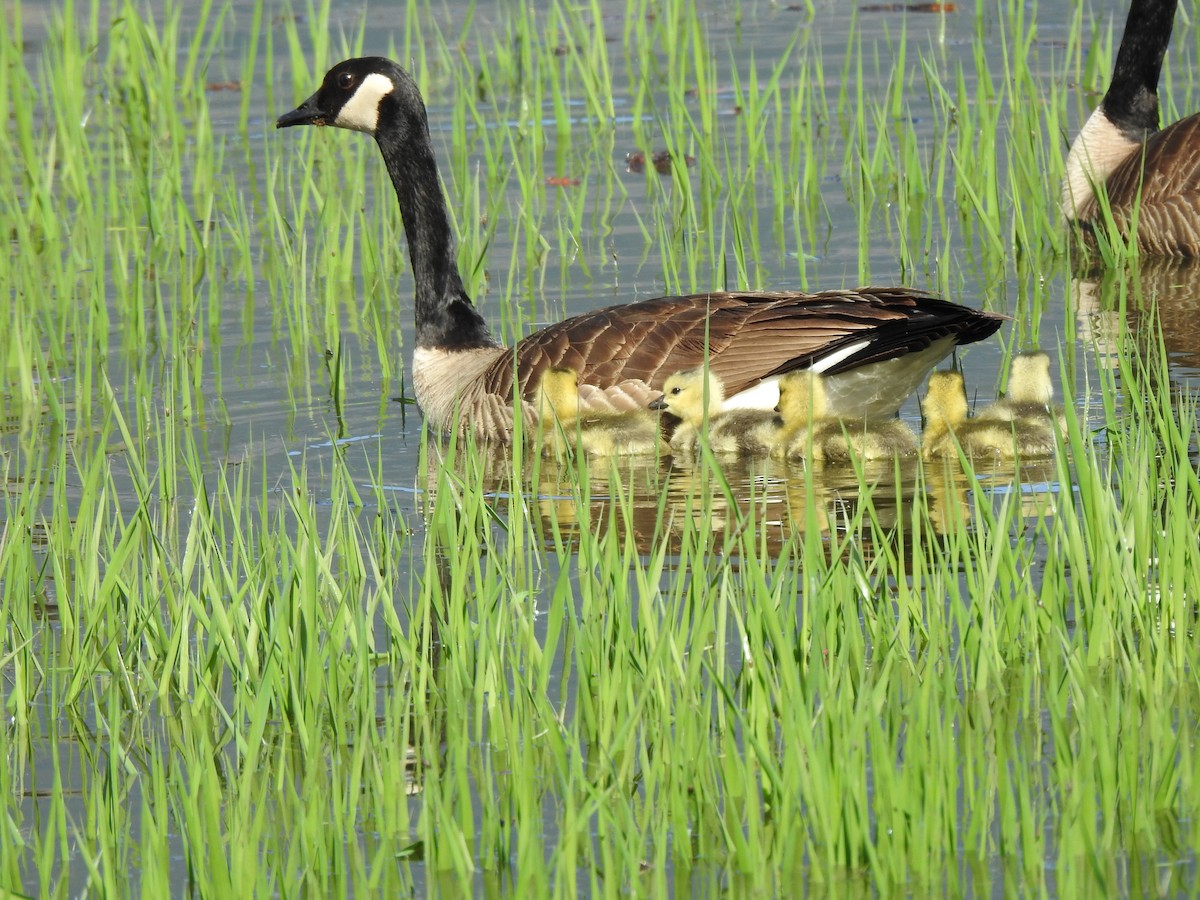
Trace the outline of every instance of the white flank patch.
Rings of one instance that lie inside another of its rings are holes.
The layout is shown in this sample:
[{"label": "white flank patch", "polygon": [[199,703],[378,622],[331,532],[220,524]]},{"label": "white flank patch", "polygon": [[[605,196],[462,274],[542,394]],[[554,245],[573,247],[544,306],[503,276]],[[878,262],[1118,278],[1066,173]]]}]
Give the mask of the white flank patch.
[{"label": "white flank patch", "polygon": [[772,377],[727,399],[723,405],[724,410],[739,409],[774,410],[779,401],[778,377]]},{"label": "white flank patch", "polygon": [[374,134],[378,123],[379,105],[382,99],[394,91],[394,84],[390,79],[380,73],[372,73],[365,78],[350,99],[342,108],[333,124],[337,127]]},{"label": "white flank patch", "polygon": [[846,359],[864,349],[870,345],[871,340],[864,340],[850,345],[834,353],[828,355],[815,362],[811,367],[812,371],[819,373],[823,373],[834,367]]},{"label": "white flank patch", "polygon": [[892,416],[918,387],[933,366],[955,347],[954,337],[943,337],[922,350],[908,352],[898,357],[857,367],[849,371],[827,377],[825,382],[829,412],[834,415],[876,419]]},{"label": "white flank patch", "polygon": [[1112,171],[1142,145],[1124,137],[1103,111],[1103,107],[1098,107],[1089,117],[1069,150],[1059,202],[1060,209],[1065,219],[1072,220],[1094,199],[1094,186],[1104,184]]}]

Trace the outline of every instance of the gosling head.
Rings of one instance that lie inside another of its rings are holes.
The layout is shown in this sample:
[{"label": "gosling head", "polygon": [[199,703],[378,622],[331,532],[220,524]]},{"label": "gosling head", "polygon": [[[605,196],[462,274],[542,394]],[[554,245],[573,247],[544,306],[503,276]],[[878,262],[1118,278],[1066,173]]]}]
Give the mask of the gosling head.
[{"label": "gosling head", "polygon": [[779,400],[776,410],[786,424],[799,424],[811,422],[827,416],[827,398],[824,380],[821,375],[810,370],[788,372],[779,380]]},{"label": "gosling head", "polygon": [[545,422],[551,422],[556,419],[561,422],[573,421],[579,416],[578,373],[573,369],[562,367],[553,367],[544,372],[539,382],[538,399],[538,418]]},{"label": "gosling head", "polygon": [[1030,403],[1048,406],[1053,399],[1053,386],[1050,374],[1050,357],[1044,352],[1039,351],[1017,355],[1013,360],[1006,399],[1022,403]]},{"label": "gosling head", "polygon": [[650,404],[650,409],[665,410],[685,422],[697,426],[703,422],[706,416],[711,418],[719,414],[724,401],[723,384],[717,375],[705,366],[673,374],[664,382],[664,394]]},{"label": "gosling head", "polygon": [[337,64],[327,72],[320,88],[297,108],[278,117],[276,128],[300,125],[330,126],[359,131],[378,137],[381,124],[386,124],[402,144],[413,129],[427,132],[426,111],[420,92],[411,76],[395,62],[382,57],[364,57],[346,60]]},{"label": "gosling head", "polygon": [[961,372],[953,371],[933,372],[929,378],[926,394],[921,403],[922,410],[927,426],[941,426],[952,428],[967,420],[968,407],[964,380]]}]

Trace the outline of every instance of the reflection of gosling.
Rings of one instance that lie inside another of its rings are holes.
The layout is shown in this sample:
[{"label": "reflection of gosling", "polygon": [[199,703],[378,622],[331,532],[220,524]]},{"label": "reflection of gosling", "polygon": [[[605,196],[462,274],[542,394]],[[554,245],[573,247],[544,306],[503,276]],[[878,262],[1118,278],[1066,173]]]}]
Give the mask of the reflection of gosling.
[{"label": "reflection of gosling", "polygon": [[808,371],[796,371],[782,377],[779,384],[780,395],[778,408],[782,421],[779,438],[773,453],[790,459],[805,458],[835,462],[843,462],[853,458],[861,460],[883,459],[914,454],[918,448],[917,438],[910,428],[898,419],[871,422],[859,421],[843,421],[829,415],[825,382],[821,375]]},{"label": "reflection of gosling", "polygon": [[719,377],[704,366],[672,374],[665,382],[663,395],[649,405],[653,409],[666,410],[681,420],[669,443],[675,453],[695,454],[701,433],[705,433],[710,449],[716,453],[734,453],[744,455],[767,455],[774,443],[781,423],[778,415],[771,411],[746,409],[724,410],[724,387]]},{"label": "reflection of gosling", "polygon": [[580,416],[577,371],[567,368],[555,367],[544,372],[539,385],[538,400],[539,417],[542,424],[543,447],[548,451],[575,448],[593,456],[645,454],[669,451],[660,435],[658,417],[639,410],[625,413]]},{"label": "reflection of gosling", "polygon": [[1013,358],[1007,393],[1004,398],[993,403],[976,413],[975,420],[1004,421],[1009,422],[1022,420],[1057,428],[1062,437],[1066,435],[1066,421],[1062,408],[1053,404],[1053,385],[1050,374],[1050,358],[1046,353],[1038,351],[1019,355]]},{"label": "reflection of gosling", "polygon": [[1010,459],[1017,457],[1044,457],[1055,453],[1055,436],[1049,422],[1018,418],[1013,420],[991,419],[968,419],[966,393],[962,373],[945,371],[931,374],[922,407],[925,423],[922,446],[923,455],[926,459],[957,456],[959,446],[968,456]]}]

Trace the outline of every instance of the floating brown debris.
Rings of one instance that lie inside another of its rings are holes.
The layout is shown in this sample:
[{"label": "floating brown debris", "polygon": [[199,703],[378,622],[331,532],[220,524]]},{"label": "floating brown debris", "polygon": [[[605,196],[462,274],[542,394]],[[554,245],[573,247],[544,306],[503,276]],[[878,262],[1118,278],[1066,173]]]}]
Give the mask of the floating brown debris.
[{"label": "floating brown debris", "polygon": [[231,91],[240,91],[242,86],[240,81],[226,81],[224,82],[212,82],[207,84],[205,90],[210,92]]},{"label": "floating brown debris", "polygon": [[548,176],[546,179],[546,185],[556,187],[572,187],[577,186],[581,183],[579,179],[567,176]]},{"label": "floating brown debris", "polygon": [[[669,151],[664,150],[654,153],[651,157],[651,163],[658,174],[663,175],[671,174],[672,157]],[[626,154],[625,160],[628,172],[637,174],[645,171],[646,155],[640,151],[635,151]],[[689,168],[695,165],[695,157],[684,155],[685,165]]]},{"label": "floating brown debris", "polygon": [[[572,52],[585,53],[587,48],[580,44],[570,45],[560,44],[551,48],[552,55],[556,57],[564,57]],[[617,39],[613,35],[605,34],[602,41],[606,44],[616,43]]]}]

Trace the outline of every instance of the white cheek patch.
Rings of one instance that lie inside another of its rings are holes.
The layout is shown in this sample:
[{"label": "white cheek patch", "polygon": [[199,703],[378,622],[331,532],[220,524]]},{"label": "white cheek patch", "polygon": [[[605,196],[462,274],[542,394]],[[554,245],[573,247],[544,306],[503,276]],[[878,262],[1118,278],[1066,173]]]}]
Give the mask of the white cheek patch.
[{"label": "white cheek patch", "polygon": [[373,73],[365,78],[347,103],[343,106],[333,124],[337,127],[374,134],[378,125],[379,106],[382,99],[394,90],[394,83],[383,74]]}]

